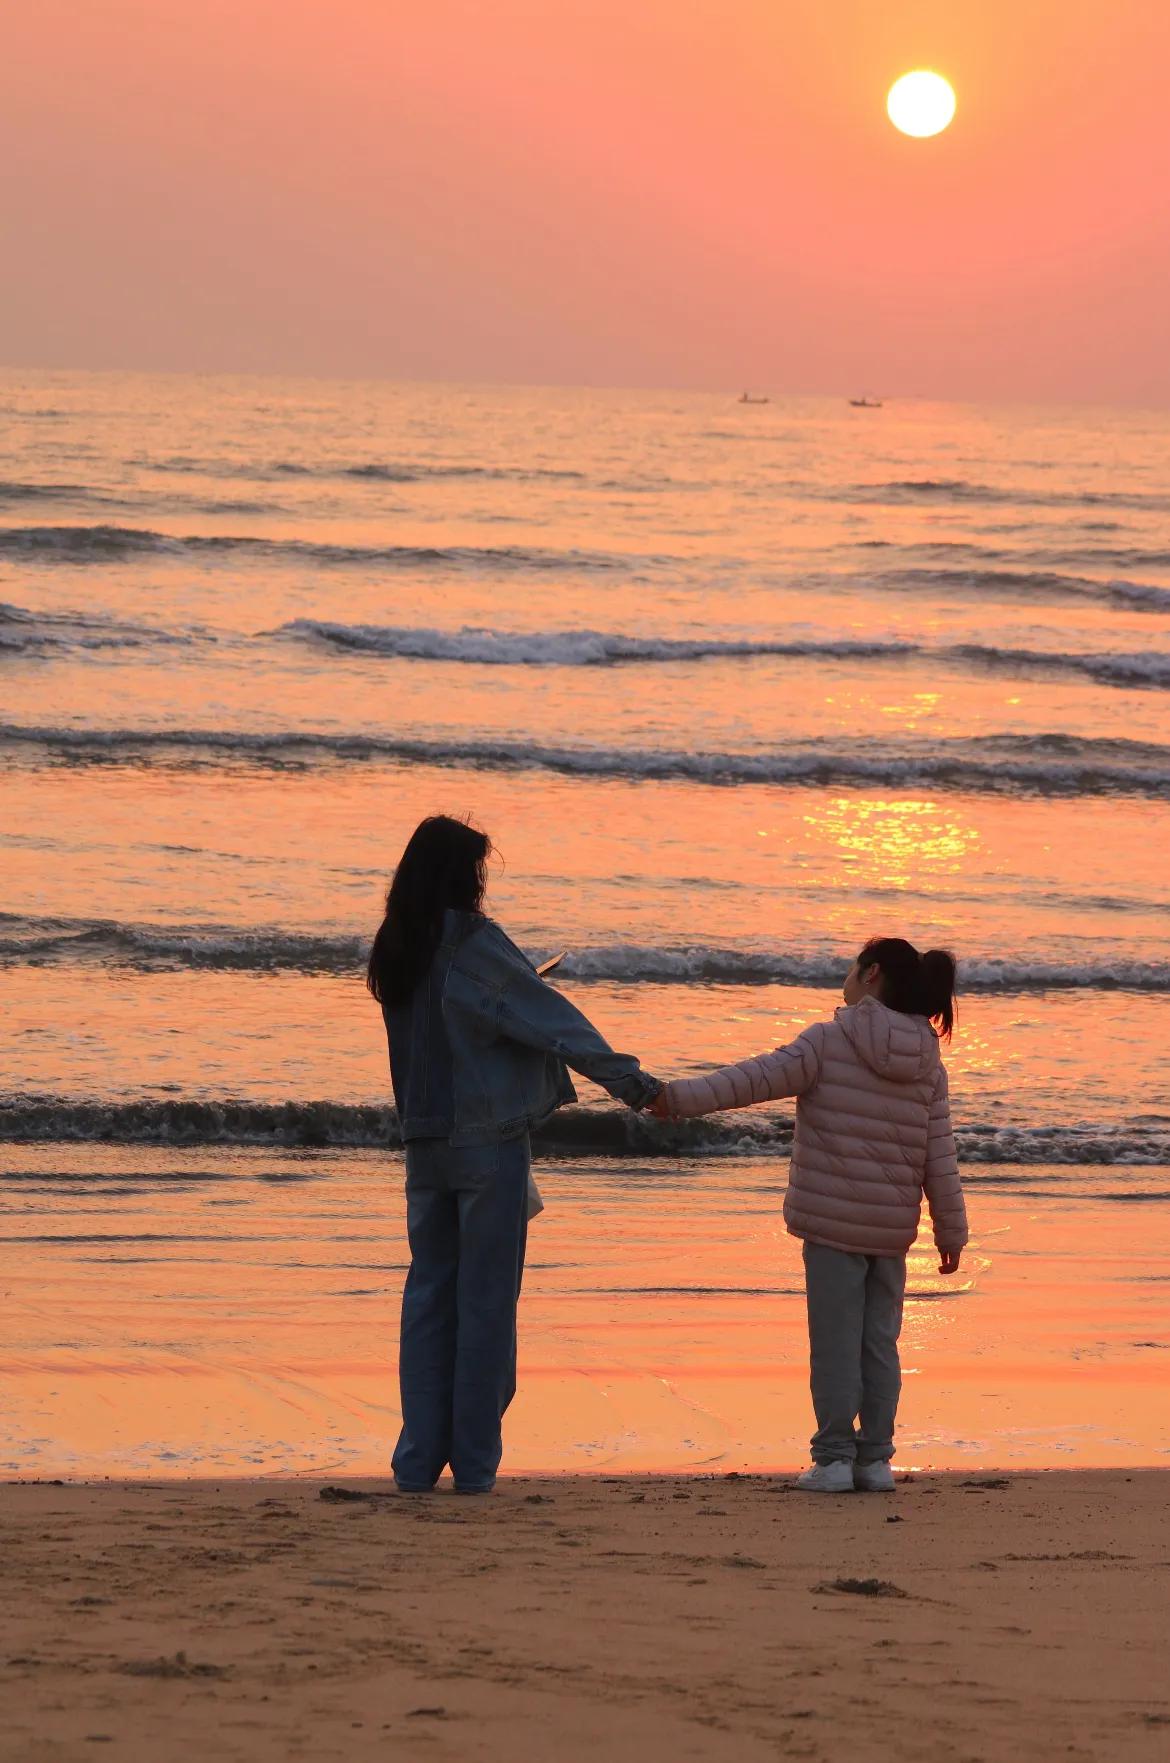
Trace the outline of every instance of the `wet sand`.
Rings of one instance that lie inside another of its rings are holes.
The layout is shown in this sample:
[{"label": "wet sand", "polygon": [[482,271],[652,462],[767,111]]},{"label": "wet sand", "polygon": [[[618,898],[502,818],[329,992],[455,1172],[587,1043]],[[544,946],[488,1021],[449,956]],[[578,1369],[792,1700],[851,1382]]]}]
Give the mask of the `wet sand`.
[{"label": "wet sand", "polygon": [[656,1761],[872,1757],[938,1760],[1162,1758],[1170,1741],[1170,1667],[1165,1618],[1170,1585],[1170,1482],[1165,1471],[1071,1471],[1005,1476],[923,1475],[884,1497],[807,1498],[782,1477],[506,1479],[491,1500],[395,1497],[377,1483],[345,1483],[348,1498],[324,1497],[320,1482],[10,1484],[0,1489],[4,1587],[0,1616],[0,1758],[15,1763],[115,1757],[119,1763],[156,1763],[163,1755],[236,1760],[367,1758]]},{"label": "wet sand", "polygon": [[[0,1346],[0,1479],[383,1475],[399,1428],[395,1353],[406,1253],[401,1161],[385,1152],[51,1144],[0,1148],[0,1234],[5,1240],[5,1324]],[[780,1211],[788,1164],[781,1158],[543,1160],[538,1172],[548,1209],[532,1227],[521,1309],[519,1394],[506,1419],[507,1466],[517,1474],[636,1474],[795,1470],[805,1462],[809,1435],[808,1348],[799,1242],[785,1234]],[[1164,1168],[996,1167],[967,1171],[973,1239],[958,1279],[942,1280],[928,1238],[910,1256],[898,1465],[913,1470],[1137,1469],[1170,1464],[1170,1356],[1156,1320],[1170,1249]]]}]

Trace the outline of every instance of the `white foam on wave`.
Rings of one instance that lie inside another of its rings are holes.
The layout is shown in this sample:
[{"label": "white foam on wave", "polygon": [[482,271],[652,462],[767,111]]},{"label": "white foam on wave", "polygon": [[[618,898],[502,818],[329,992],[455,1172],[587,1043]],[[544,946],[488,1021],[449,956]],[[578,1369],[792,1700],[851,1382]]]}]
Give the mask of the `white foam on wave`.
[{"label": "white foam on wave", "polygon": [[[561,667],[601,667],[769,657],[789,660],[900,661],[910,658],[1016,674],[1068,672],[1121,688],[1170,689],[1170,653],[1149,650],[1141,652],[1050,652],[977,643],[932,647],[899,638],[768,637],[763,635],[648,637],[593,630],[517,631],[471,626],[454,629],[358,624],[299,617],[259,636],[308,643],[328,651],[396,659],[492,666]],[[207,630],[179,633],[156,627],[127,624],[98,614],[40,613],[0,602],[0,653],[49,655],[55,652],[194,643],[219,644],[224,636]]]},{"label": "white foam on wave", "polygon": [[1170,688],[1170,652],[1047,652],[977,643],[965,643],[936,651],[939,655],[972,662],[994,671],[1020,674],[1034,671],[1079,674],[1104,684],[1122,687]]},{"label": "white foam on wave", "polygon": [[[290,931],[284,928],[126,924],[118,921],[0,913],[0,959],[12,963],[53,960],[129,967],[354,974],[364,967],[370,944],[364,935]],[[611,944],[574,950],[559,969],[563,978],[585,983],[780,985],[837,988],[853,951],[794,951],[701,944],[678,946]],[[1170,962],[1118,956],[1068,963],[975,955],[961,958],[958,979],[962,992],[1005,994],[1072,990],[1170,992]],[[542,948],[531,951],[537,962],[558,951]]]},{"label": "white foam on wave", "polygon": [[[518,632],[467,626],[456,629],[384,626],[300,618],[257,636],[309,643],[329,651],[396,659],[492,666],[555,667],[598,667],[762,658],[838,661],[901,661],[911,657],[1014,674],[1071,673],[1121,688],[1170,689],[1170,654],[1157,651],[1101,653],[1047,652],[972,642],[934,648],[906,640],[815,637],[773,639],[763,636],[644,637],[592,630]],[[94,613],[38,613],[10,603],[0,603],[0,654],[41,656],[134,647],[237,643],[237,636],[204,630],[181,632],[123,622]]]},{"label": "white foam on wave", "polygon": [[304,618],[288,622],[272,634],[321,642],[343,649],[385,656],[493,665],[594,666],[624,662],[683,661],[707,658],[764,656],[845,658],[898,656],[915,653],[918,646],[910,642],[818,639],[773,640],[749,637],[648,638],[588,630],[549,632],[509,632],[480,627],[463,627],[457,630],[348,624]]},{"label": "white foam on wave", "polygon": [[[392,1107],[316,1100],[291,1100],[283,1103],[175,1098],[117,1102],[19,1095],[0,1100],[0,1143],[88,1142],[264,1145],[375,1148],[400,1142]],[[538,1153],[548,1156],[671,1157],[786,1156],[792,1147],[792,1118],[753,1111],[702,1119],[662,1123],[615,1108],[577,1108],[563,1110],[533,1135]],[[970,1166],[1170,1165],[1170,1122],[1135,1121],[1067,1126],[958,1125],[956,1133],[961,1162]]]},{"label": "white foam on wave", "polygon": [[626,663],[665,663],[712,659],[767,657],[798,659],[883,660],[924,657],[932,661],[976,665],[1010,673],[1051,672],[1080,674],[1106,684],[1128,687],[1170,687],[1170,653],[1144,652],[1089,653],[1041,651],[973,642],[933,648],[902,639],[879,640],[818,638],[772,639],[764,636],[651,638],[591,630],[517,632],[466,626],[455,630],[354,624],[301,617],[268,634],[349,652],[391,658],[508,666],[602,666]]},{"label": "white foam on wave", "polygon": [[[584,980],[634,981],[661,983],[781,984],[820,987],[838,987],[854,952],[790,952],[711,947],[662,948],[621,945],[576,951],[567,956],[560,971],[567,977]],[[1113,959],[1065,963],[1001,957],[963,956],[959,964],[959,984],[961,991],[1010,994],[1068,990],[1122,990],[1159,992],[1170,990],[1170,962],[1142,961],[1119,956]]]}]

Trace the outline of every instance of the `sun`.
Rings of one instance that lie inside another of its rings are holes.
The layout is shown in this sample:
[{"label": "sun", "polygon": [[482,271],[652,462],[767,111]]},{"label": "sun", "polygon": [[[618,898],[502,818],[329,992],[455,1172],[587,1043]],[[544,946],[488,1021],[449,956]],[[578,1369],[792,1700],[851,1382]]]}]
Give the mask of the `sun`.
[{"label": "sun", "polygon": [[887,112],[892,123],[904,134],[918,138],[926,138],[939,134],[949,126],[955,114],[956,102],[954,90],[946,79],[933,71],[918,69],[902,75],[890,88],[887,98]]}]

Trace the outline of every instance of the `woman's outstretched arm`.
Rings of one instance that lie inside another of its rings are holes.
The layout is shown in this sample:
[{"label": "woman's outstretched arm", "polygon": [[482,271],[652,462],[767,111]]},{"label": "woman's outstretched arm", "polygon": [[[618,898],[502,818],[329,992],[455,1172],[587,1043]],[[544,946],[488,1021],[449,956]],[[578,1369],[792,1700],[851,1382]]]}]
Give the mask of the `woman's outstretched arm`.
[{"label": "woman's outstretched arm", "polygon": [[562,993],[535,974],[520,970],[499,999],[497,1021],[500,1031],[516,1041],[556,1055],[573,1070],[599,1084],[616,1099],[639,1111],[659,1092],[659,1081],[643,1070],[636,1055],[615,1051],[592,1023]]},{"label": "woman's outstretched arm", "polygon": [[469,1008],[499,1034],[540,1051],[556,1055],[573,1070],[595,1082],[636,1111],[645,1108],[661,1089],[658,1080],[645,1071],[635,1055],[614,1050],[592,1023],[564,995],[537,974],[529,961],[499,926],[490,921],[461,951],[462,963],[478,982],[469,998]]},{"label": "woman's outstretched arm", "polygon": [[660,1118],[697,1116],[800,1095],[812,1088],[820,1073],[820,1039],[814,1030],[805,1031],[790,1045],[716,1070],[693,1079],[673,1081],[665,1085],[649,1111]]}]

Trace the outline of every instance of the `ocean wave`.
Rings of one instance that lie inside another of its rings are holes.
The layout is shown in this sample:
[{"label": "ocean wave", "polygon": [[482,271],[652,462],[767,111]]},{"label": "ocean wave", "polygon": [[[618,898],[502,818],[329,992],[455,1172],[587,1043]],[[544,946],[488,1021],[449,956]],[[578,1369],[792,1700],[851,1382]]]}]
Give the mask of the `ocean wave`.
[{"label": "ocean wave", "polygon": [[[1170,569],[1170,550],[1136,545],[1089,545],[1079,546],[1071,544],[1062,546],[1029,547],[1033,556],[1046,561],[1084,563],[1094,567],[1119,567],[1125,569]],[[1110,523],[1090,523],[1092,531]]]},{"label": "ocean wave", "polygon": [[[1017,675],[1039,672],[1077,675],[1123,689],[1170,689],[1170,654],[1156,651],[1103,653],[1049,652],[974,642],[935,647],[906,640],[817,637],[783,639],[758,636],[645,637],[593,630],[519,632],[467,626],[455,629],[369,625],[300,618],[258,635],[313,645],[328,652],[488,666],[591,667],[756,659],[896,662],[914,658]],[[219,642],[214,632],[193,630],[183,633],[123,623],[94,614],[47,614],[0,602],[0,654],[50,654],[55,651]]]},{"label": "ocean wave", "polygon": [[59,561],[83,562],[125,558],[137,554],[179,553],[183,548],[183,541],[169,538],[155,531],[100,524],[96,525],[29,526],[0,528],[0,554]]},{"label": "ocean wave", "polygon": [[186,642],[189,638],[155,627],[139,626],[97,616],[82,614],[36,612],[13,604],[0,602],[0,655],[43,656],[66,650],[102,650],[131,647],[137,648]]},{"label": "ocean wave", "polygon": [[[176,1098],[112,1102],[20,1095],[0,1100],[0,1143],[89,1142],[379,1148],[401,1143],[392,1107],[321,1100],[260,1101]],[[787,1156],[792,1145],[792,1118],[752,1110],[702,1119],[661,1123],[614,1108],[575,1107],[560,1112],[532,1135],[537,1154],[547,1157],[662,1157]],[[1170,1127],[1133,1121],[1125,1124],[1020,1127],[959,1124],[955,1130],[960,1159],[967,1166],[1170,1165]]]},{"label": "ocean wave", "polygon": [[[181,454],[158,458],[138,456],[124,462],[132,468],[164,475],[177,474],[262,483],[298,478],[327,481],[409,484],[444,481],[589,484],[601,490],[626,491],[696,487],[691,481],[670,477],[595,478],[578,468],[517,460],[501,463],[468,460],[400,459],[349,460],[239,459]],[[792,479],[766,483],[761,491],[771,497],[793,497],[835,502],[890,504],[958,504],[1151,512],[1170,512],[1170,496],[1163,491],[1049,489],[997,485],[963,478],[925,477],[849,483],[817,483]],[[711,431],[718,438],[760,440],[758,434]],[[15,486],[36,493],[42,486]],[[47,411],[33,415],[58,416],[64,413]],[[769,442],[796,437],[767,436]],[[82,486],[63,486],[87,495]]]},{"label": "ocean wave", "polygon": [[577,469],[518,465],[509,466],[443,462],[395,463],[368,462],[340,467],[321,469],[321,475],[341,475],[360,480],[408,483],[449,479],[480,479],[490,481],[528,482],[533,481],[584,481],[587,474]]},{"label": "ocean wave", "polygon": [[270,634],[352,653],[484,665],[597,667],[625,663],[666,663],[698,660],[763,657],[839,660],[899,660],[912,657],[979,666],[1011,673],[1039,671],[1081,674],[1105,684],[1127,687],[1161,688],[1170,686],[1170,653],[1078,653],[1038,651],[973,643],[934,648],[911,641],[815,638],[785,640],[762,637],[647,638],[597,631],[512,632],[468,626],[455,630],[351,624],[303,618],[286,623]]},{"label": "ocean wave", "polygon": [[[852,951],[795,952],[704,946],[673,948],[620,945],[573,951],[565,959],[558,971],[570,980],[683,984],[785,985],[837,989],[852,959]],[[1170,962],[1146,961],[1125,957],[1069,963],[976,955],[960,958],[958,987],[963,994],[1024,994],[1063,990],[1170,991]],[[533,958],[541,961],[556,951],[538,951]]]},{"label": "ocean wave", "polygon": [[909,568],[881,573],[872,578],[872,584],[948,595],[963,594],[1013,599],[1037,596],[1061,599],[1090,600],[1157,612],[1170,612],[1170,587],[1125,579],[1102,580],[1047,570],[964,568],[917,569]]},{"label": "ocean wave", "polygon": [[[289,510],[273,500],[260,501],[229,497],[220,499],[196,500],[186,504],[197,512],[209,515],[239,514],[272,517],[277,515],[288,516]],[[176,503],[180,503],[182,499],[176,498]]]},{"label": "ocean wave", "polygon": [[1126,489],[1113,491],[1073,490],[1048,490],[998,486],[965,479],[945,478],[919,478],[856,483],[843,489],[828,485],[821,493],[827,498],[883,503],[948,502],[1053,507],[1107,507],[1151,511],[1170,511],[1170,494]]},{"label": "ocean wave", "polygon": [[[120,494],[77,483],[48,483],[0,481],[0,507],[25,503],[60,502],[95,505],[126,512],[157,506],[157,497],[128,489]],[[107,525],[102,527],[36,528],[27,529],[42,536],[25,545],[10,537],[5,541],[10,551],[47,549],[57,557],[91,549],[103,557],[118,552],[126,534],[138,530]],[[288,511],[273,501],[226,497],[188,501],[177,497],[177,504],[207,515],[287,515]],[[96,532],[97,536],[92,542],[79,535]],[[47,539],[45,533],[57,533],[57,538]],[[7,529],[9,535],[26,529]],[[127,542],[130,550],[135,548],[133,540]],[[136,548],[150,550],[150,544]]]},{"label": "ocean wave", "polygon": [[95,495],[93,491],[85,486],[72,483],[35,482],[0,480],[0,505],[30,501],[34,502],[47,501],[89,499]]},{"label": "ocean wave", "polygon": [[136,458],[128,462],[131,466],[160,473],[234,478],[245,481],[267,481],[295,476],[332,481],[341,478],[375,482],[412,483],[446,479],[520,482],[541,481],[584,481],[588,474],[578,469],[522,464],[499,465],[453,461],[361,461],[348,463],[324,462],[315,465],[296,460],[240,461],[175,454],[165,459]]},{"label": "ocean wave", "polygon": [[226,535],[171,536],[154,530],[104,524],[96,525],[27,526],[0,528],[0,553],[50,562],[89,563],[144,556],[184,556],[217,555],[297,560],[331,566],[380,566],[390,568],[488,568],[499,571],[567,572],[631,570],[649,561],[667,561],[572,549],[560,550],[529,546],[430,546],[408,545],[366,546]]},{"label": "ocean wave", "polygon": [[493,665],[566,666],[599,666],[625,662],[674,662],[700,659],[759,656],[845,658],[897,657],[918,652],[917,644],[895,641],[735,638],[647,638],[587,630],[524,633],[469,626],[449,631],[427,628],[355,625],[303,618],[281,625],[274,635],[315,642],[343,650],[384,656]]},{"label": "ocean wave", "polygon": [[812,741],[761,754],[551,745],[534,741],[454,737],[429,739],[378,734],[204,729],[110,729],[0,724],[0,747],[42,748],[55,759],[77,763],[140,764],[171,760],[186,768],[229,762],[278,767],[380,761],[441,767],[510,772],[545,771],[578,778],[660,781],[682,780],[722,787],[756,784],[937,789],[1056,797],[1130,794],[1161,799],[1170,797],[1170,747],[1122,739],[1086,739],[1058,734],[949,739],[895,751],[868,741]]},{"label": "ocean wave", "polygon": [[1126,688],[1164,689],[1170,686],[1170,653],[1146,652],[1089,653],[1045,652],[966,642],[935,653],[980,665],[992,670],[1013,673],[1036,671],[1080,674],[1102,684]]},{"label": "ocean wave", "polygon": [[140,455],[127,459],[124,464],[135,470],[143,470],[159,474],[195,475],[246,480],[271,478],[275,469],[280,469],[283,475],[298,475],[308,470],[290,463],[278,468],[257,468],[242,462],[221,458],[210,458],[191,455],[173,455],[163,458],[154,458]]},{"label": "ocean wave", "polygon": [[[661,554],[630,554],[526,545],[357,545],[232,534],[172,535],[151,529],[101,523],[96,525],[31,525],[0,528],[0,554],[42,563],[82,565],[147,558],[215,558],[302,563],[319,567],[427,571],[487,571],[496,574],[622,574],[635,582],[648,572],[678,574],[694,567],[695,559]],[[1122,578],[1104,580],[1043,569],[896,567],[865,578],[868,589],[1027,600],[1031,597],[1096,601],[1154,612],[1170,612],[1170,587]],[[832,592],[855,584],[852,576],[822,574],[809,577],[804,584],[811,592]],[[732,557],[721,560],[723,569],[752,573],[752,567]]]},{"label": "ocean wave", "polygon": [[[1086,564],[1096,568],[1108,566],[1129,569],[1170,569],[1170,550],[1137,545],[1113,545],[1066,543],[1051,545],[1041,528],[1023,528],[1035,539],[1044,538],[1044,543],[1029,543],[1023,553],[1020,546],[1007,547],[966,540],[932,538],[928,540],[901,543],[885,538],[869,538],[845,541],[840,548],[847,552],[895,552],[903,556],[949,564],[964,561],[977,564],[1019,564],[1023,554],[1031,564]],[[1095,532],[1125,530],[1119,522],[1080,522],[1073,530]]]},{"label": "ocean wave", "polygon": [[259,972],[291,971],[306,974],[350,974],[362,971],[369,951],[367,937],[289,932],[273,928],[254,930],[220,926],[161,926],[123,923],[113,920],[29,916],[0,912],[0,964],[63,962],[126,966],[142,970],[190,969]]},{"label": "ocean wave", "polygon": [[[365,935],[289,931],[280,926],[244,928],[220,925],[145,925],[111,920],[36,916],[0,912],[0,963],[61,961],[125,966],[142,970],[192,969],[351,975],[363,974],[370,943]],[[852,957],[852,951],[791,951],[711,945],[670,947],[615,943],[570,951],[558,971],[563,979],[584,983],[783,985],[836,989]],[[973,955],[960,960],[959,987],[964,994],[1023,994],[1073,990],[1170,992],[1170,962],[1117,957],[1069,962]],[[539,963],[559,951],[541,947],[530,952]]]}]

